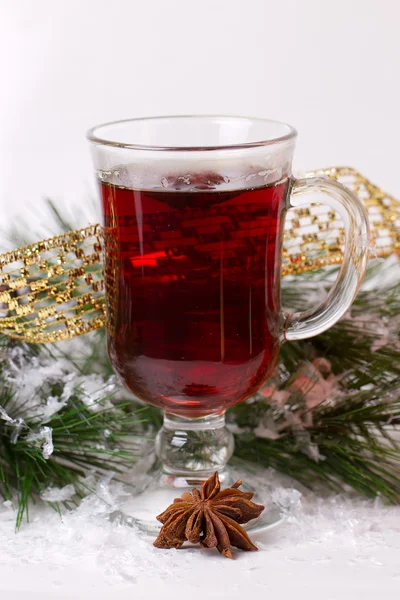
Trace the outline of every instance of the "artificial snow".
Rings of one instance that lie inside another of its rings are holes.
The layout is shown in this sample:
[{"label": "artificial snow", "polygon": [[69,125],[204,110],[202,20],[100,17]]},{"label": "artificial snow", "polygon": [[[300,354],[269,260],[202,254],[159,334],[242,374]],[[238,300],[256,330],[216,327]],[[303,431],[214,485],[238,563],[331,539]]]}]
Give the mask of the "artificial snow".
[{"label": "artificial snow", "polygon": [[[58,413],[68,402],[75,393],[79,392],[80,398],[90,411],[94,412],[112,407],[111,396],[118,390],[115,375],[109,377],[106,382],[101,374],[95,373],[88,375],[81,372],[80,367],[68,358],[68,353],[74,356],[79,356],[82,362],[92,350],[90,339],[84,341],[78,338],[68,342],[63,347],[63,353],[59,353],[57,349],[53,349],[52,353],[43,353],[39,356],[33,356],[31,351],[23,344],[10,349],[7,364],[2,373],[5,381],[10,383],[17,392],[11,403],[10,409],[7,408],[7,416],[12,420],[12,411],[20,412],[19,407],[23,407],[23,418],[40,425],[46,424],[54,414]],[[38,390],[46,390],[53,383],[61,384],[62,388],[61,395],[56,397],[49,392],[45,403],[38,401]],[[0,408],[0,418],[6,419],[4,408]],[[18,436],[23,426],[23,420],[18,431]]]},{"label": "artificial snow", "polygon": [[41,495],[42,500],[53,503],[58,502],[63,502],[71,499],[76,493],[75,488],[71,483],[61,488],[54,487],[50,487],[43,491]]},{"label": "artificial snow", "polygon": [[[280,505],[285,518],[283,524],[271,530],[251,535],[261,551],[257,553],[235,552],[233,561],[221,557],[216,550],[205,550],[198,547],[176,550],[160,550],[153,547],[152,539],[133,527],[111,521],[109,517],[119,507],[126,490],[108,476],[99,481],[95,492],[83,500],[79,507],[71,512],[66,510],[61,517],[44,503],[30,509],[31,523],[23,524],[19,533],[14,532],[16,509],[8,503],[0,504],[0,590],[45,591],[44,598],[82,598],[86,595],[98,598],[145,598],[162,593],[164,597],[176,598],[189,594],[191,599],[209,597],[243,598],[243,593],[254,598],[278,597],[319,598],[329,599],[358,598],[357,589],[367,599],[375,597],[379,588],[386,591],[384,598],[394,599],[400,588],[400,508],[387,506],[378,499],[373,501],[342,495],[322,497],[300,488],[291,481],[269,470],[258,471],[257,482],[266,490],[271,490],[272,499]],[[61,490],[48,491],[46,500],[68,498],[74,486],[67,486]]]},{"label": "artificial snow", "polygon": [[19,436],[22,430],[27,427],[23,419],[21,418],[12,418],[2,406],[0,406],[0,419],[6,422],[9,427],[12,427],[12,431],[10,439],[11,443],[15,445],[18,440]]},{"label": "artificial snow", "polygon": [[54,448],[52,437],[52,428],[47,426],[43,426],[36,432],[32,432],[27,435],[26,441],[34,444],[38,443],[41,446],[43,458],[47,460],[53,454]]}]

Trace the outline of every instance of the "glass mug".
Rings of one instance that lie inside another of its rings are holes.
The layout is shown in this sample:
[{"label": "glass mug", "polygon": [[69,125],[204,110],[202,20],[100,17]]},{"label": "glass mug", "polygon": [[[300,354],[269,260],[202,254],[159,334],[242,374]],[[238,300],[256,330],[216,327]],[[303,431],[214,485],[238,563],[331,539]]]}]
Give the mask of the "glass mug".
[{"label": "glass mug", "polygon": [[[157,435],[156,450],[169,483],[177,486],[204,479],[217,469],[222,472],[233,451],[233,438],[225,427],[224,410],[252,395],[273,372],[282,342],[312,337],[332,326],[348,309],[362,281],[367,262],[367,248],[356,241],[369,238],[367,215],[360,201],[341,184],[319,177],[295,180],[290,173],[297,132],[289,125],[268,120],[225,116],[180,116],[135,119],[110,123],[93,128],[88,135],[101,192],[104,223],[108,349],[111,363],[128,389],[140,399],[165,410],[163,429]],[[347,237],[342,266],[328,297],[310,311],[283,316],[280,305],[280,284],[285,211],[309,202],[308,192],[326,194],[326,203],[342,216]]]}]

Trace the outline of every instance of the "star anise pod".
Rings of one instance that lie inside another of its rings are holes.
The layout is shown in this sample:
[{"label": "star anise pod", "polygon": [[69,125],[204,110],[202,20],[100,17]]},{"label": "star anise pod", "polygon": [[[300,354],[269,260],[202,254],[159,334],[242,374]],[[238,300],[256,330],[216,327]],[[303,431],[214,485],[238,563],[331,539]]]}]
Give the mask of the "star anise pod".
[{"label": "star anise pod", "polygon": [[239,480],[230,487],[221,491],[219,478],[217,472],[203,484],[201,490],[193,489],[192,493],[186,492],[178,498],[162,513],[156,518],[164,525],[153,545],[159,548],[180,548],[186,540],[192,543],[200,543],[202,547],[210,548],[217,547],[220,553],[227,557],[232,558],[231,545],[243,550],[258,550],[240,524],[245,523],[259,516],[265,507],[252,502],[253,492],[244,492],[238,489],[243,482]]}]

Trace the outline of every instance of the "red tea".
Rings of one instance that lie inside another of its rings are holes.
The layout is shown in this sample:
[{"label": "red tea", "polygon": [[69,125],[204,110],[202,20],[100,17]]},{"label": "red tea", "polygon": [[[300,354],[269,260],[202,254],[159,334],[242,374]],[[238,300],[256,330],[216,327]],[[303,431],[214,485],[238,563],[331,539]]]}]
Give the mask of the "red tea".
[{"label": "red tea", "polygon": [[186,416],[199,416],[223,410],[253,394],[266,379],[276,363],[280,330],[280,283],[283,225],[288,180],[275,185],[235,191],[225,190],[218,178],[208,190],[211,174],[200,174],[175,184],[164,178],[167,189],[147,191],[120,187],[105,183],[101,184],[104,214],[109,353],[112,364],[126,385],[136,396],[167,411]]}]

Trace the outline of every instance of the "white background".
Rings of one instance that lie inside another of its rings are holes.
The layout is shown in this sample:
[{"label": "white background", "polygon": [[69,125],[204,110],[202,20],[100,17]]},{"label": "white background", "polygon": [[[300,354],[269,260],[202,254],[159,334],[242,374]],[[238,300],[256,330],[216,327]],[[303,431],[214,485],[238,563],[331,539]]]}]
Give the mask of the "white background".
[{"label": "white background", "polygon": [[[274,118],[292,123],[300,132],[294,167],[300,170],[338,164],[353,165],[392,193],[400,195],[398,139],[400,135],[400,3],[395,0],[0,0],[0,228],[16,222],[21,214],[32,224],[31,211],[41,218],[40,200],[46,195],[69,207],[87,203],[93,184],[85,131],[96,123],[114,119],[161,114],[188,113],[225,113]],[[277,537],[274,548],[226,566],[216,558],[194,555],[185,581],[178,563],[179,589],[172,577],[140,579],[138,588],[127,584],[126,592],[105,593],[104,597],[144,597],[145,588],[172,598],[180,593],[198,598],[203,584],[206,597],[222,597],[224,588],[233,597],[318,599],[398,598],[400,575],[398,568],[398,511],[380,529],[371,516],[366,516],[364,537],[348,537],[348,532],[363,525],[359,509],[331,521],[343,526],[343,534],[333,533],[327,518],[305,543]],[[74,561],[68,558],[60,575],[51,548],[60,535],[60,557],[64,541],[70,534],[67,525],[56,525],[53,541],[45,540],[41,524],[37,525],[38,547],[49,550],[28,572],[22,548],[25,539],[14,535],[11,527],[2,535],[4,553],[13,557],[10,568],[0,568],[0,580],[4,598],[67,598],[100,595],[105,567],[88,551],[85,539]],[[118,561],[133,549],[126,546],[115,552]],[[93,535],[103,545],[103,525]],[[156,556],[160,570],[165,570],[166,558]],[[129,567],[133,573],[147,566],[132,563]],[[189,577],[195,577],[199,587],[193,593]],[[60,579],[54,592],[52,575]],[[177,561],[186,554],[178,554],[170,560]],[[106,535],[103,550],[110,544]]]},{"label": "white background", "polygon": [[28,204],[40,216],[39,202],[45,195],[67,205],[86,204],[93,181],[85,134],[88,127],[107,120],[159,114],[194,113],[228,113],[273,118],[294,124],[300,134],[294,166],[300,170],[344,163],[354,166],[391,192],[400,196],[398,139],[400,135],[400,3],[393,0],[0,0],[0,58],[1,64],[0,127],[0,216],[3,222],[15,221],[16,215],[26,214]]}]

